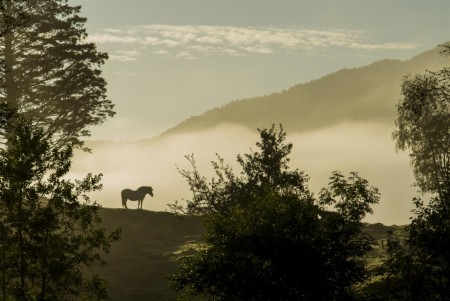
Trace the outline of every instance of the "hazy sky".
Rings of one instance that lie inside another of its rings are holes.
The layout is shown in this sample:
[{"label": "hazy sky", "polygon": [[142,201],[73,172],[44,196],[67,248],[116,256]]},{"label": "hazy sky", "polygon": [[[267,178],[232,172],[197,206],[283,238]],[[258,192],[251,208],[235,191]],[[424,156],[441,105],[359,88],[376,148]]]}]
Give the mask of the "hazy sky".
[{"label": "hazy sky", "polygon": [[450,37],[450,1],[282,1],[222,1],[206,0],[202,1],[100,0],[69,0],[69,4],[82,4],[82,15],[88,17],[87,26],[90,41],[96,42],[100,50],[108,52],[111,57],[103,69],[109,84],[109,96],[116,105],[117,115],[104,125],[93,129],[93,139],[131,140],[152,137],[188,118],[236,99],[263,95],[282,90],[297,84],[309,81],[346,67],[362,66],[383,58],[394,58],[405,59],[436,46]]}]

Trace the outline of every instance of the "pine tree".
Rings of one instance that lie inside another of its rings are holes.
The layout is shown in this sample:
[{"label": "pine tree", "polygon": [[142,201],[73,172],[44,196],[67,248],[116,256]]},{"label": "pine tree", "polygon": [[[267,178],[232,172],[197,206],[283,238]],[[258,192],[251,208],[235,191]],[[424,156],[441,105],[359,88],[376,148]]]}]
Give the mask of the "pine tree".
[{"label": "pine tree", "polygon": [[103,263],[102,253],[109,251],[112,242],[119,238],[119,230],[109,234],[99,227],[100,219],[98,213],[99,205],[90,201],[87,193],[101,188],[100,175],[89,175],[81,181],[70,181],[65,178],[71,166],[72,149],[84,146],[81,138],[89,135],[88,127],[102,123],[109,116],[114,115],[112,102],[106,98],[106,81],[102,78],[100,68],[107,58],[107,54],[98,52],[94,44],[86,42],[85,19],[79,16],[80,7],[71,7],[66,0],[0,0],[0,141],[3,145],[0,150],[0,284],[2,300],[71,300],[78,298],[101,300],[107,298],[104,281],[88,269],[94,265]]},{"label": "pine tree", "polygon": [[88,127],[102,123],[107,117],[114,115],[112,102],[106,98],[106,82],[102,76],[100,68],[108,57],[106,53],[99,52],[94,44],[86,42],[87,33],[84,27],[86,19],[79,16],[80,7],[71,7],[66,0],[44,0],[22,1],[2,0],[0,6],[0,26],[3,30],[0,40],[0,59],[4,66],[0,72],[0,103],[7,104],[13,112],[23,113],[34,125],[43,129],[45,137],[52,141],[53,146],[59,147],[69,142],[77,146],[83,145],[80,138],[90,134]]}]

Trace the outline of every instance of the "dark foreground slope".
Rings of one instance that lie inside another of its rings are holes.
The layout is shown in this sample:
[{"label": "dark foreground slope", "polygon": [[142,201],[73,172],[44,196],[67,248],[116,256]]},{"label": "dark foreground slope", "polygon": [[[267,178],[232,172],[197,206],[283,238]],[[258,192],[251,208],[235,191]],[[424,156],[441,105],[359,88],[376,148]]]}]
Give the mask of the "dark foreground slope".
[{"label": "dark foreground slope", "polygon": [[[198,240],[203,232],[203,228],[200,219],[196,218],[181,219],[170,213],[130,209],[112,209],[102,208],[100,213],[103,220],[103,227],[110,231],[116,228],[122,228],[122,240],[114,244],[111,252],[106,258],[108,265],[99,269],[100,273],[109,283],[108,290],[113,301],[126,300],[132,301],[149,300],[176,300],[175,294],[168,289],[166,277],[177,270],[177,258],[189,251],[189,244]],[[367,231],[378,241],[385,239],[389,229],[398,235],[402,235],[402,226],[385,226],[381,224],[371,224],[366,227]],[[379,260],[381,248],[377,246],[369,257],[370,262],[376,264]]]},{"label": "dark foreground slope", "polygon": [[122,228],[122,239],[113,245],[112,251],[106,258],[108,264],[100,269],[100,273],[109,283],[109,293],[113,301],[126,300],[130,301],[149,300],[175,300],[175,294],[168,289],[166,277],[175,271],[177,266],[176,260],[179,248],[193,240],[198,240],[203,230],[199,219],[181,219],[170,213],[141,210],[110,209],[104,208],[100,212],[103,222],[103,227],[110,231],[116,228]]}]

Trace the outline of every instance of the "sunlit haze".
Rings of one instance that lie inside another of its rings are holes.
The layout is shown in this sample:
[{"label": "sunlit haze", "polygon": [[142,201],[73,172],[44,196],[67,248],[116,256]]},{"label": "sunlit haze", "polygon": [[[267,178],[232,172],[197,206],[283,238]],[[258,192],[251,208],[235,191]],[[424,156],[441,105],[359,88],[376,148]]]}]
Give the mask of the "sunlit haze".
[{"label": "sunlit haze", "polygon": [[[194,153],[201,170],[206,175],[213,175],[209,163],[218,152],[231,164],[235,162],[236,154],[249,152],[258,139],[257,131],[238,124],[222,124],[199,131],[167,135],[160,139],[150,140],[187,119],[236,100],[267,95],[315,80],[344,68],[361,67],[383,59],[399,59],[403,61],[436,47],[450,38],[450,1],[219,1],[210,0],[198,1],[69,0],[70,4],[82,5],[81,15],[87,17],[88,41],[94,42],[100,50],[109,53],[109,59],[102,70],[108,84],[108,96],[116,105],[116,116],[91,131],[92,154],[77,154],[72,175],[81,176],[89,172],[103,173],[104,190],[93,195],[104,207],[121,207],[120,189],[150,185],[154,188],[155,196],[144,200],[143,209],[162,211],[167,209],[167,204],[190,196],[187,185],[175,167],[188,168],[184,155]],[[396,153],[391,136],[394,127],[393,120],[347,120],[342,117],[342,122],[299,131],[287,132],[287,140],[294,144],[291,160],[292,168],[303,170],[310,176],[310,189],[316,193],[326,184],[333,169],[346,173],[356,171],[380,189],[381,201],[367,221],[391,224],[407,224],[412,206],[411,199],[415,195],[414,180],[407,153]],[[302,110],[313,110],[315,102],[308,102]],[[400,96],[393,94],[392,109]],[[400,78],[394,85],[400,87]],[[342,114],[337,111],[324,114]]]}]

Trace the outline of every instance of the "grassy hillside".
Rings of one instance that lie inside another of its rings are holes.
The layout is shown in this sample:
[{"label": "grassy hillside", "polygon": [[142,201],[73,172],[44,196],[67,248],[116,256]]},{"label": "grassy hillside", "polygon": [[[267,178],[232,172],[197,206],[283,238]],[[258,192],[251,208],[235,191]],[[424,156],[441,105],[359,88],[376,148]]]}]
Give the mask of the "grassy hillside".
[{"label": "grassy hillside", "polygon": [[[180,254],[179,250],[183,246],[199,239],[203,231],[201,221],[197,218],[181,219],[170,213],[141,210],[110,209],[102,208],[101,213],[104,227],[109,230],[122,227],[122,239],[112,247],[112,251],[106,258],[108,265],[100,269],[100,274],[109,281],[109,292],[113,301],[126,300],[141,301],[139,300],[175,300],[175,294],[167,288],[166,276],[176,271],[178,265],[176,260]],[[366,227],[367,231],[378,241],[384,240],[389,229],[398,235],[402,235],[402,226],[385,226],[381,224],[373,224]],[[376,262],[380,253],[380,248],[376,248],[370,255],[371,262]]]},{"label": "grassy hillside", "polygon": [[181,219],[169,213],[140,210],[111,209],[101,208],[101,215],[103,222],[103,227],[110,231],[116,228],[122,228],[122,239],[114,245],[110,254],[106,258],[108,264],[100,269],[101,275],[108,280],[109,284],[108,290],[113,301],[125,300],[129,301],[148,300],[175,300],[174,293],[167,289],[167,282],[165,277],[175,271],[177,266],[176,260],[177,256],[176,252],[185,244],[192,240],[198,240],[203,230],[199,219]]},{"label": "grassy hillside", "polygon": [[391,123],[395,116],[395,105],[400,96],[401,79],[407,74],[422,73],[428,70],[436,70],[448,63],[448,59],[440,55],[437,48],[421,54],[407,61],[391,60],[383,60],[364,67],[351,69],[344,69],[316,80],[304,84],[300,84],[281,92],[265,96],[235,101],[221,107],[210,110],[199,116],[192,117],[163,133],[162,136],[178,133],[194,132],[204,130],[222,123],[229,123],[243,125],[253,130],[259,127],[266,127],[272,124],[282,123],[288,132],[298,132],[325,127],[343,122],[362,121],[386,121]]}]

